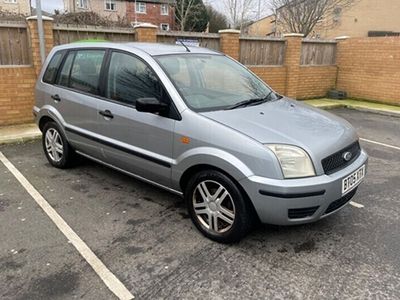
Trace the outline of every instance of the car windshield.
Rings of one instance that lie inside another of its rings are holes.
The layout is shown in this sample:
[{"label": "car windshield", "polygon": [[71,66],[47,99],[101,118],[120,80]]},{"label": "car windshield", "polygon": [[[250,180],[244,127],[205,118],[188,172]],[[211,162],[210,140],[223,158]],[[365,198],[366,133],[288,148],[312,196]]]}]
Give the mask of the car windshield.
[{"label": "car windshield", "polygon": [[241,65],[233,60],[223,55],[197,54],[183,54],[178,55],[167,55],[155,57],[174,84],[188,106],[195,111],[210,111],[228,109],[234,109],[246,106],[259,104],[269,100],[274,100],[279,98],[266,84]]}]

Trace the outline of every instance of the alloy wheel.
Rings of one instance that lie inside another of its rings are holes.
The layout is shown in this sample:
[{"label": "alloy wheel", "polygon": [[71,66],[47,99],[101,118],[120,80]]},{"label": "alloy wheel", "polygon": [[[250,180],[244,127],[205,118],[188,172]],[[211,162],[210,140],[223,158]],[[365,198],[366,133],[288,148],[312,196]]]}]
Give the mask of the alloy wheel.
[{"label": "alloy wheel", "polygon": [[62,138],[61,137],[57,130],[53,128],[49,128],[46,133],[45,138],[45,147],[48,155],[54,162],[58,162],[62,160],[64,150]]},{"label": "alloy wheel", "polygon": [[193,205],[194,211],[199,222],[209,231],[216,233],[223,233],[229,230],[233,225],[235,218],[235,206],[231,196],[225,187],[216,181],[208,180],[199,183],[194,190],[193,195]]}]

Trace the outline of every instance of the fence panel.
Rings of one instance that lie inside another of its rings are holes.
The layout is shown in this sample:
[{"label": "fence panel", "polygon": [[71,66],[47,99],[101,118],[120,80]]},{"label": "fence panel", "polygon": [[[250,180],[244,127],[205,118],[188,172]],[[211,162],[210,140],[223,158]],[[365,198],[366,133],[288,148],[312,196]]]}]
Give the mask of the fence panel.
[{"label": "fence panel", "polygon": [[258,65],[283,65],[285,52],[285,41],[280,39],[264,38],[240,37],[240,62],[245,65],[255,66]]},{"label": "fence panel", "polygon": [[28,65],[31,63],[30,56],[30,52],[28,40],[27,25],[24,23],[6,22],[0,24],[0,65]]},{"label": "fence panel", "polygon": [[54,44],[58,45],[70,43],[81,40],[88,39],[101,39],[114,42],[131,42],[135,40],[135,35],[133,29],[125,28],[108,28],[92,26],[74,26],[63,24],[55,24],[53,28],[54,40]]},{"label": "fence panel", "polygon": [[199,46],[219,51],[220,49],[220,42],[218,34],[212,34],[189,32],[169,31],[171,32],[157,32],[157,42],[164,43],[175,44],[177,39],[182,39],[193,40],[199,43]]},{"label": "fence panel", "polygon": [[301,65],[336,65],[336,41],[310,41],[304,40],[302,44],[301,59]]}]

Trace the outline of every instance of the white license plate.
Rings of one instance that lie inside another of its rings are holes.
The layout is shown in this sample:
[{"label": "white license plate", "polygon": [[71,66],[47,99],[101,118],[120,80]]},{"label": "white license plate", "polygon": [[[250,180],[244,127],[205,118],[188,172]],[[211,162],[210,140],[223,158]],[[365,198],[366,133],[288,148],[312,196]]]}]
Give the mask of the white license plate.
[{"label": "white license plate", "polygon": [[359,169],[342,180],[342,195],[346,194],[348,192],[354,188],[359,185],[365,176],[365,165],[359,168]]}]

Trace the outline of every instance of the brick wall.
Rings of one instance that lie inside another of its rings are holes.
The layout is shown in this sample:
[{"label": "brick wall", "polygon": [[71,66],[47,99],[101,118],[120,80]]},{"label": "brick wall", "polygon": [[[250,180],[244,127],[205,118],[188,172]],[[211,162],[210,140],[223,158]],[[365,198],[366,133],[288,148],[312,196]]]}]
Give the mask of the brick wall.
[{"label": "brick wall", "polygon": [[381,38],[361,38],[344,40],[339,42],[337,56],[337,64],[339,69],[337,85],[338,89],[347,91],[350,97],[373,100],[387,103],[400,105],[400,37],[383,37]]},{"label": "brick wall", "polygon": [[300,66],[299,73],[297,88],[297,99],[302,99],[319,98],[325,96],[329,90],[335,88],[337,70],[337,66]]},{"label": "brick wall", "polygon": [[168,15],[161,15],[161,4],[157,3],[146,3],[146,14],[140,13],[135,13],[135,1],[127,1],[126,4],[126,15],[129,22],[135,22],[136,19],[139,22],[150,23],[155,25],[159,28],[162,23],[166,23],[170,25],[170,30],[173,30],[175,26],[174,11],[174,7],[170,6],[169,7]]},{"label": "brick wall", "polygon": [[32,111],[34,96],[34,89],[36,78],[35,69],[30,66],[25,66],[21,67],[0,67],[0,122],[0,126],[2,125],[17,124],[29,122],[33,120]]},{"label": "brick wall", "polygon": [[283,66],[251,66],[250,69],[253,72],[263,80],[270,86],[279,93],[284,94],[286,93],[286,68]]}]

